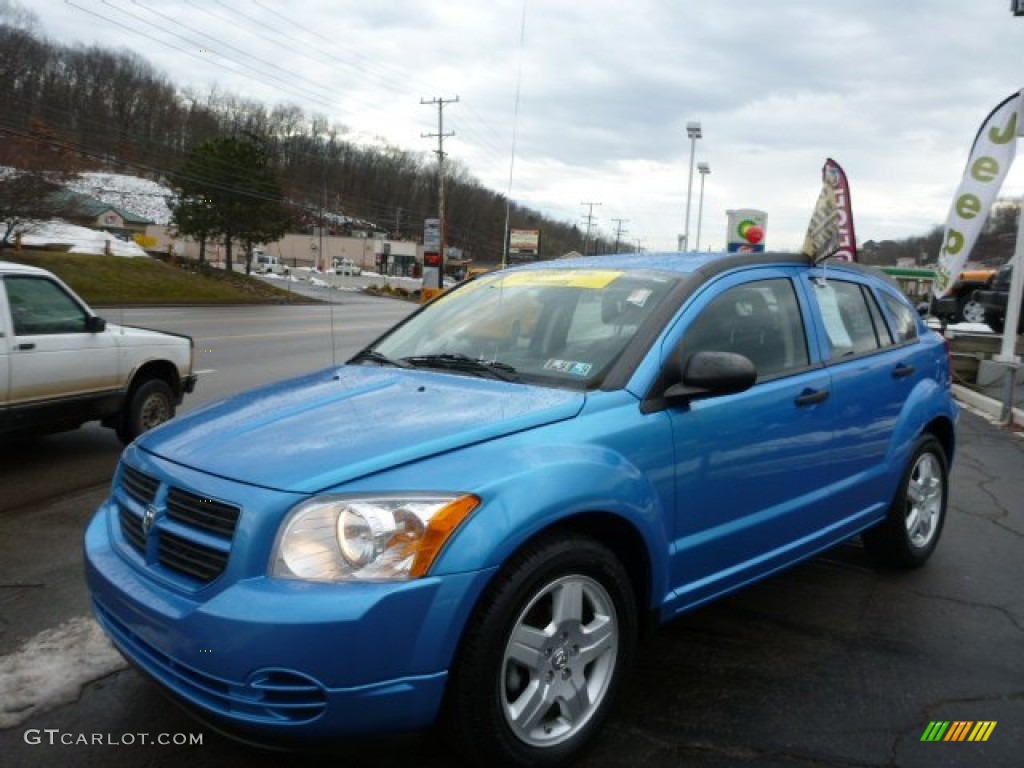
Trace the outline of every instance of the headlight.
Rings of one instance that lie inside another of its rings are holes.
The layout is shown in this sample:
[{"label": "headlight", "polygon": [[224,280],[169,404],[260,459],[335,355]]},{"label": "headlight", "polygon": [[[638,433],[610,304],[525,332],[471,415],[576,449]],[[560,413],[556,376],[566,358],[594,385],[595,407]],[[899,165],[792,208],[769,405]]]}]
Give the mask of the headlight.
[{"label": "headlight", "polygon": [[328,496],[315,498],[301,504],[290,513],[277,537],[270,566],[271,576],[330,582],[354,580],[400,580],[419,577],[427,572],[449,537],[480,502],[478,497],[471,495],[410,495],[399,496],[361,497]]}]

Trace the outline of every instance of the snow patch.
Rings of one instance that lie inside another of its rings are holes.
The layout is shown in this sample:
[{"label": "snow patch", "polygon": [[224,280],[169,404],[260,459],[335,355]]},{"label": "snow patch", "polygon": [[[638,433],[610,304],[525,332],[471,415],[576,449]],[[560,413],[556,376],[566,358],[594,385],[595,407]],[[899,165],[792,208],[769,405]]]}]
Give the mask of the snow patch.
[{"label": "snow patch", "polygon": [[84,616],[74,618],[56,627],[45,630],[23,644],[16,652],[0,658],[0,729],[13,727],[33,716],[76,700],[85,685],[126,667],[127,663],[116,650],[93,619]]},{"label": "snow patch", "polygon": [[42,247],[51,246],[70,246],[69,252],[75,254],[103,255],[108,247],[112,255],[128,257],[147,256],[145,250],[133,241],[124,241],[108,233],[54,219],[48,222],[35,222],[20,229],[22,245]]}]

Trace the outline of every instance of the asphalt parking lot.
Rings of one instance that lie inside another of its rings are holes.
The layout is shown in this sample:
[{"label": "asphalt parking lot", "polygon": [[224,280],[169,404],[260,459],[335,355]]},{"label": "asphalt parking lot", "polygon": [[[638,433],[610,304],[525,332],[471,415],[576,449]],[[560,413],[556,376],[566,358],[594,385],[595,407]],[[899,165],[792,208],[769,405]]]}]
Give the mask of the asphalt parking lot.
[{"label": "asphalt parking lot", "polygon": [[[878,767],[1021,766],[1024,748],[1024,442],[1020,433],[996,426],[975,413],[965,412],[960,423],[960,451],[953,470],[951,506],[941,546],[925,568],[907,573],[879,569],[854,542],[668,625],[643,644],[620,706],[593,751],[578,764],[588,768],[628,766],[734,768]],[[118,669],[87,684],[72,702],[42,711],[0,732],[3,766],[171,766],[277,766],[283,756],[238,745],[194,722],[131,669]],[[22,510],[0,520],[0,607],[6,636],[23,634],[27,625],[46,626],[48,611],[86,614],[77,535],[99,490],[37,510]],[[459,763],[429,734],[342,745],[337,754],[288,756],[293,765],[451,766]],[[985,742],[921,741],[933,722],[994,723]],[[140,734],[199,735],[200,744],[142,744]],[[52,563],[26,551],[40,542]],[[0,688],[11,681],[0,661]]]}]

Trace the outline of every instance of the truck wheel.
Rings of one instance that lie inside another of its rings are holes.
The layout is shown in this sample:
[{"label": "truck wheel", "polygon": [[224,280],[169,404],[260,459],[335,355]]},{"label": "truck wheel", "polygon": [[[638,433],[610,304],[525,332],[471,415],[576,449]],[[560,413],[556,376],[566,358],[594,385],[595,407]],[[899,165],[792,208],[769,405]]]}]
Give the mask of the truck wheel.
[{"label": "truck wheel", "polygon": [[972,299],[967,298],[959,309],[959,314],[964,322],[973,323],[985,323],[985,310],[983,306]]},{"label": "truck wheel", "polygon": [[923,565],[933,552],[939,540],[945,518],[948,494],[948,461],[941,445],[932,435],[923,435],[918,440],[886,519],[873,528],[864,532],[863,541],[868,552],[882,564],[900,568],[910,568]]},{"label": "truck wheel", "polygon": [[449,737],[472,764],[539,768],[567,763],[591,741],[606,718],[632,656],[637,634],[637,615],[631,583],[619,560],[602,544],[586,536],[561,534],[538,540],[509,562],[499,575],[469,622],[450,681],[444,723]]},{"label": "truck wheel", "polygon": [[173,394],[169,385],[161,379],[150,379],[141,383],[131,392],[118,421],[116,431],[118,437],[126,446],[142,433],[171,419],[175,414],[175,404]]}]

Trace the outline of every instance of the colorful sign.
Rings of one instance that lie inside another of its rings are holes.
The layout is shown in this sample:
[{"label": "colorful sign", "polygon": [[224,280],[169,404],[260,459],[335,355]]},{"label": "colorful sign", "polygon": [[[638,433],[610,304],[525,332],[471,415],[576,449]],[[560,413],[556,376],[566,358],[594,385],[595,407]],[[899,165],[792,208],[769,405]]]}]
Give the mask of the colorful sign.
[{"label": "colorful sign", "polygon": [[765,248],[766,220],[766,212],[756,209],[739,209],[727,211],[727,251],[732,252],[763,252]]},{"label": "colorful sign", "polygon": [[533,230],[511,229],[509,235],[509,254],[528,255],[535,256],[539,254],[540,230]]}]

